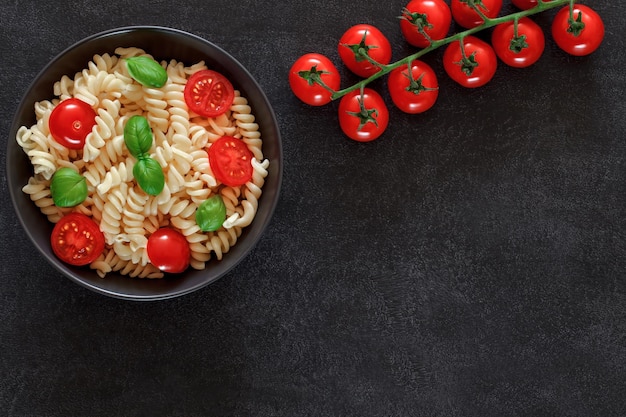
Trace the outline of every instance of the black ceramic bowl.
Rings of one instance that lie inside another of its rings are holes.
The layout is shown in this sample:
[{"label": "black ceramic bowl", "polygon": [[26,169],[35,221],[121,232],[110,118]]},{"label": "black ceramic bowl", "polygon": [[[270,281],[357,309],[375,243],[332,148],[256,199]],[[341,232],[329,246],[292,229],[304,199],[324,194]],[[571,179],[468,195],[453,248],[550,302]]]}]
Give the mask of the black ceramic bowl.
[{"label": "black ceramic bowl", "polygon": [[[37,76],[28,89],[20,103],[12,123],[7,150],[7,177],[10,194],[18,217],[26,232],[36,247],[50,264],[73,281],[99,293],[118,298],[134,300],[154,300],[171,298],[192,292],[214,282],[228,272],[246,256],[256,244],[271,219],[278,199],[282,176],[282,147],[278,124],[270,103],[259,85],[247,70],[229,54],[217,46],[197,36],[170,28],[146,26],[134,26],[115,29],[93,35],[68,48],[52,60]],[[270,161],[269,171],[265,181],[256,216],[252,224],[245,228],[239,240],[221,260],[211,260],[204,271],[190,269],[182,274],[161,279],[149,279],[131,278],[112,273],[101,279],[95,272],[86,267],[80,268],[70,266],[58,260],[51,250],[49,238],[53,226],[21,189],[32,174],[32,169],[27,157],[15,140],[16,131],[23,125],[30,126],[35,123],[34,102],[53,97],[53,84],[64,75],[71,76],[83,69],[95,54],[113,53],[120,46],[132,46],[142,48],[159,60],[175,59],[189,65],[202,60],[210,67],[226,75],[249,101],[262,134],[264,157]]]}]

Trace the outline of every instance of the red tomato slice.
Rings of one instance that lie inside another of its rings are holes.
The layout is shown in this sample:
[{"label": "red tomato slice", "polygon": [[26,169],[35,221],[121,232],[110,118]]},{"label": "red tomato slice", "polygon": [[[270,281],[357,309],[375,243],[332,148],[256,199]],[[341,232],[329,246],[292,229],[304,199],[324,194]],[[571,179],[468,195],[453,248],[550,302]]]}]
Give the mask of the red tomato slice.
[{"label": "red tomato slice", "polygon": [[56,223],[51,235],[51,246],[56,256],[64,262],[73,265],[80,266],[89,264],[97,259],[103,251],[105,246],[105,239],[103,234],[100,230],[98,224],[89,217],[81,213],[75,212],[64,216]]},{"label": "red tomato slice", "polygon": [[151,263],[164,272],[173,273],[180,273],[188,268],[190,261],[190,248],[187,239],[178,231],[168,227],[162,227],[149,236],[146,248],[147,253]]},{"label": "red tomato slice", "polygon": [[70,149],[82,149],[87,135],[91,132],[93,127],[96,123],[96,113],[90,105],[76,98],[70,98],[62,101],[53,108],[48,121],[50,133],[57,142]]},{"label": "red tomato slice", "polygon": [[223,75],[215,71],[209,70],[200,70],[193,74],[188,80],[185,86],[184,93],[185,102],[190,110],[202,116],[209,117],[216,117],[226,112],[232,104],[234,99],[234,88],[228,79]]},{"label": "red tomato slice", "polygon": [[208,149],[209,162],[213,173],[216,179],[222,183],[229,186],[239,186],[244,184],[252,178],[253,170],[251,162],[253,155],[244,142],[240,139],[228,136],[223,136],[211,145]]}]

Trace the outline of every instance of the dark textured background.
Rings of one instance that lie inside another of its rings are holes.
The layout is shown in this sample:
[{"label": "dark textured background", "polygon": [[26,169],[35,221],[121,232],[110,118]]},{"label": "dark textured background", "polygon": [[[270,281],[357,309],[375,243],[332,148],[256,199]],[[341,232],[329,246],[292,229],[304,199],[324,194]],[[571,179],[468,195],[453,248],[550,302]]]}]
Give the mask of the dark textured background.
[{"label": "dark textured background", "polygon": [[[397,19],[404,1],[304,2],[246,1],[0,1],[1,148],[6,148],[11,117],[31,80],[50,59],[77,40],[102,30],[135,24],[164,25],[188,31],[219,44],[243,63],[263,86],[276,111],[284,139],[284,180],[280,202],[268,230],[249,257],[214,285],[178,299],[147,303],[122,301],[95,294],[59,275],[36,252],[13,214],[4,177],[1,182],[0,347],[0,416],[626,416],[626,185],[625,28],[621,2],[586,1],[604,16],[607,39],[593,56],[572,58],[558,50],[548,34],[546,51],[538,64],[526,71],[500,67],[491,84],[478,90],[466,90],[452,83],[442,71],[440,50],[425,58],[440,73],[441,94],[436,107],[424,115],[408,116],[391,107],[391,125],[382,139],[362,145],[343,138],[336,120],[337,102],[320,109],[300,104],[289,91],[286,72],[299,55],[312,51],[325,53],[337,62],[336,42],[346,28],[357,23],[373,23],[389,36],[397,59],[413,50],[402,41]],[[536,20],[547,29],[554,12],[546,12]],[[387,97],[384,81],[373,85]],[[344,86],[355,79],[344,73]]]}]

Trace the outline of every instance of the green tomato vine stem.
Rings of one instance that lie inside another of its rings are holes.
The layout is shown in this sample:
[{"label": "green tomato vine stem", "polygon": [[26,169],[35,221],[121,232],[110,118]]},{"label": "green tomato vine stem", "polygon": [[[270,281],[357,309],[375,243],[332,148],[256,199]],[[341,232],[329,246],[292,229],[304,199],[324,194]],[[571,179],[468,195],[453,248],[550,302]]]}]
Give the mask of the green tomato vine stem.
[{"label": "green tomato vine stem", "polygon": [[455,41],[460,41],[465,37],[476,33],[499,24],[520,19],[524,17],[536,14],[567,4],[572,8],[575,0],[538,0],[537,6],[529,9],[494,18],[485,18],[483,23],[476,27],[460,32],[439,40],[433,40],[429,46],[390,64],[385,65],[377,64],[382,69],[371,76],[343,89],[334,91],[331,96],[332,101],[340,98],[349,93],[358,89],[362,89],[375,80],[382,77],[397,68],[406,65],[415,60],[430,52]]}]

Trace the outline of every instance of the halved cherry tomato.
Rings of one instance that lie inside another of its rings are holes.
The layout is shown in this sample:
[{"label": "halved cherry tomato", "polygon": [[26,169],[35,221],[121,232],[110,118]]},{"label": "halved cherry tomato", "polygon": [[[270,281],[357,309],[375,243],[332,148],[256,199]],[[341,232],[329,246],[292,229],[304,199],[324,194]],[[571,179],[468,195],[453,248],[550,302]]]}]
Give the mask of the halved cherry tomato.
[{"label": "halved cherry tomato", "polygon": [[361,53],[366,54],[371,60],[384,65],[389,64],[392,54],[391,44],[382,32],[374,26],[367,24],[358,24],[349,28],[342,36],[339,41],[338,48],[339,55],[343,63],[355,74],[365,78],[370,76],[381,70],[379,66],[371,62],[366,58],[361,55]]},{"label": "halved cherry tomato", "polygon": [[228,79],[222,74],[212,70],[207,70],[196,71],[187,81],[184,91],[184,97],[188,108],[199,115],[207,117],[216,117],[226,112],[232,105],[234,98],[234,88]]},{"label": "halved cherry tomato", "polygon": [[319,79],[328,87],[333,90],[338,90],[340,86],[340,75],[335,66],[330,59],[323,55],[318,53],[308,53],[298,58],[291,67],[289,74],[289,81],[291,89],[298,98],[305,103],[314,106],[319,106],[327,104],[331,101],[331,92],[313,80]]},{"label": "halved cherry tomato", "polygon": [[55,106],[50,115],[48,123],[50,132],[54,139],[60,144],[70,149],[82,149],[84,145],[86,137],[91,132],[93,127],[96,123],[96,113],[90,105],[77,98],[69,98],[62,101]]},{"label": "halved cherry tomato", "polygon": [[538,5],[538,0],[512,0],[513,4],[520,9],[524,10],[528,10]]},{"label": "halved cherry tomato", "polygon": [[449,6],[442,0],[411,0],[402,11],[402,15],[400,19],[400,28],[403,35],[407,42],[416,47],[424,48],[430,46],[430,41],[419,31],[420,26],[426,34],[433,40],[439,40],[444,38],[447,34],[450,28],[452,18]]},{"label": "halved cherry tomato", "polygon": [[209,146],[208,150],[209,162],[213,173],[216,179],[222,183],[229,186],[239,186],[244,184],[252,178],[253,168],[251,163],[253,155],[244,142],[240,139],[228,136],[223,136]]},{"label": "halved cherry tomato", "polygon": [[492,45],[498,57],[506,64],[510,66],[520,68],[527,67],[538,61],[544,51],[545,45],[545,38],[541,27],[528,17],[524,17],[518,21],[517,34],[517,38],[515,35],[515,27],[513,21],[500,24],[495,27],[492,33]]},{"label": "halved cherry tomato", "polygon": [[497,67],[497,57],[491,45],[473,36],[466,36],[463,43],[465,56],[463,54],[459,41],[455,41],[449,44],[444,53],[443,58],[444,69],[449,76],[455,81],[464,87],[473,88],[483,86],[492,79],[495,74]]},{"label": "halved cherry tomato", "polygon": [[568,5],[558,11],[554,18],[551,29],[553,37],[557,45],[564,51],[575,56],[582,56],[590,54],[598,48],[603,40],[605,31],[604,24],[600,16],[592,9],[587,6],[579,4],[574,4],[573,11],[573,20],[570,22],[570,9]]},{"label": "halved cherry tomato", "polygon": [[180,273],[188,268],[190,261],[190,249],[189,244],[185,236],[173,228],[167,227],[161,227],[149,236],[146,248],[147,254],[151,263],[162,271],[170,273]]},{"label": "halved cherry tomato", "polygon": [[89,217],[79,212],[73,212],[62,217],[56,224],[53,229],[51,236],[51,243],[52,249],[55,255],[64,262],[76,266],[81,266],[89,264],[97,259],[103,251],[105,246],[105,239],[103,234],[100,230],[98,224]]},{"label": "halved cherry tomato", "polygon": [[451,12],[454,20],[461,26],[468,29],[481,25],[484,21],[478,13],[469,5],[469,1],[472,1],[485,16],[489,18],[493,18],[497,17],[502,7],[502,0],[451,0]]},{"label": "halved cherry tomato", "polygon": [[412,61],[410,77],[407,64],[392,70],[388,78],[388,87],[392,100],[397,107],[404,112],[412,114],[421,113],[431,108],[437,100],[438,94],[438,82],[434,70],[424,62],[417,60]]},{"label": "halved cherry tomato", "polygon": [[389,112],[382,97],[375,91],[368,88],[364,88],[362,98],[359,90],[352,91],[341,98],[338,108],[340,126],[343,132],[350,138],[356,141],[363,142],[368,142],[376,139],[386,130],[389,120]]}]

